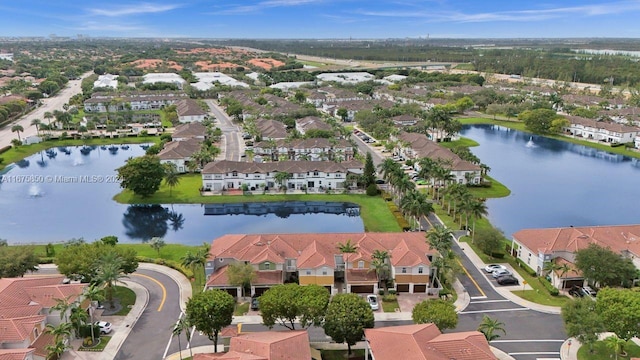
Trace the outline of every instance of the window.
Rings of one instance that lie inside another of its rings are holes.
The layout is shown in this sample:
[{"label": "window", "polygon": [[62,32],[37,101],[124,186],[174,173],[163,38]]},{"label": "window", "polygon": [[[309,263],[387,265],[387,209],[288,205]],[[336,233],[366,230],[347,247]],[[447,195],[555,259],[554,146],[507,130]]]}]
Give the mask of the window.
[{"label": "window", "polygon": [[405,274],[407,273],[407,269],[406,267],[402,267],[401,269],[401,273]]},{"label": "window", "polygon": [[315,176],[319,176],[319,172],[318,171],[314,171],[313,175]]},{"label": "window", "polygon": [[422,267],[418,267],[418,274],[423,274],[424,272],[424,268]]},{"label": "window", "polygon": [[311,275],[311,270],[306,270],[306,275]]},{"label": "window", "polygon": [[270,264],[271,266],[270,262],[265,262],[264,265],[265,270],[269,270],[270,268]]},{"label": "window", "polygon": [[322,275],[325,275],[326,276],[328,272],[326,267],[323,267],[322,271]]},{"label": "window", "polygon": [[239,174],[238,173],[237,171],[233,171],[232,174],[233,177],[235,177]]},{"label": "window", "polygon": [[245,178],[248,178],[249,176],[249,174],[245,174]]},{"label": "window", "polygon": [[39,332],[38,333],[38,328],[34,328],[34,338],[38,338]]},{"label": "window", "polygon": [[362,260],[358,262],[358,267],[359,269],[363,269],[364,267],[364,260],[363,262]]}]

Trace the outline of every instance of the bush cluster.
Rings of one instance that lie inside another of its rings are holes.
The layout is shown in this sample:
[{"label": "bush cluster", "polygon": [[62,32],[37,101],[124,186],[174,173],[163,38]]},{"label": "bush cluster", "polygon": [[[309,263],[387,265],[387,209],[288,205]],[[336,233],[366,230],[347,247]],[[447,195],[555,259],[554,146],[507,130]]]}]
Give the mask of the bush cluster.
[{"label": "bush cluster", "polygon": [[554,296],[558,296],[559,294],[559,290],[550,283],[547,279],[543,277],[540,277],[538,278],[541,284],[549,291],[550,295]]},{"label": "bush cluster", "polygon": [[382,300],[384,302],[392,302],[397,301],[397,296],[398,295],[394,294],[383,295]]},{"label": "bush cluster", "polygon": [[411,229],[410,225],[404,217],[403,215],[396,205],[392,202],[387,202],[387,205],[389,209],[392,213],[396,219],[397,222],[402,229],[403,231],[407,231]]},{"label": "bush cluster", "polygon": [[186,268],[177,262],[172,260],[145,257],[141,256],[136,256],[138,262],[142,262],[153,263],[166,266],[171,268],[180,272],[188,278],[191,279],[194,275],[191,269]]},{"label": "bush cluster", "polygon": [[526,271],[529,275],[533,276],[537,276],[537,275],[536,271],[532,269],[520,259],[516,259],[517,264]]}]

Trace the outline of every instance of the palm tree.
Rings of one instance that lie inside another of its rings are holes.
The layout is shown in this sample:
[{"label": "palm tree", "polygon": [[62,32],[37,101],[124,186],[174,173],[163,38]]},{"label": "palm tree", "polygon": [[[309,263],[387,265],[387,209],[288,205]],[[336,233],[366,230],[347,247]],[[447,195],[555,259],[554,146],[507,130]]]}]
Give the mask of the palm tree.
[{"label": "palm tree", "polygon": [[70,295],[64,299],[60,299],[56,298],[53,300],[57,303],[55,305],[51,307],[52,310],[56,310],[60,312],[60,319],[65,321],[65,323],[69,321],[67,312],[72,308],[73,304],[69,301],[73,296],[74,295]]},{"label": "palm tree", "polygon": [[114,309],[114,286],[124,278],[128,278],[122,271],[123,260],[116,252],[110,251],[103,256],[98,262],[97,273],[98,282],[106,285],[105,290],[106,298],[110,303],[110,307]]},{"label": "palm tree", "polygon": [[181,265],[183,266],[191,269],[194,276],[195,276],[195,269],[198,264],[198,259],[196,255],[190,251],[188,251],[181,259]]},{"label": "palm tree", "polygon": [[384,291],[384,295],[387,295],[388,291],[388,281],[391,275],[391,268],[389,263],[390,255],[388,251],[380,250],[374,250],[371,256],[372,260],[371,264],[376,272],[378,278],[378,282],[383,284]]},{"label": "palm tree", "polygon": [[36,118],[37,119],[33,119],[30,124],[33,126],[35,126],[37,131],[37,135],[39,136],[40,126],[42,124],[41,120]]},{"label": "palm tree", "polygon": [[48,121],[48,125],[51,126],[51,119],[55,117],[54,116],[52,113],[47,111],[47,112],[44,113],[43,117]]},{"label": "palm tree", "polygon": [[183,328],[178,326],[179,324],[179,322],[175,324],[172,330],[172,337],[177,336],[178,338],[179,352],[179,356],[180,360],[182,360],[183,359],[182,354],[181,339],[181,335],[184,329]]},{"label": "palm tree", "polygon": [[284,190],[285,194],[286,193],[287,187],[287,182],[292,176],[290,173],[286,172],[277,172],[274,176],[274,178],[275,182],[279,184],[280,188]]},{"label": "palm tree", "polygon": [[20,133],[24,131],[24,129],[21,125],[17,124],[11,127],[11,131],[17,133],[18,139],[20,142],[21,140]]},{"label": "palm tree", "polygon": [[488,210],[485,202],[479,199],[475,199],[470,205],[469,212],[473,219],[472,228],[472,242],[474,242],[475,234],[475,228],[476,220],[484,216],[488,215]]},{"label": "palm tree", "polygon": [[71,309],[70,321],[73,326],[75,326],[76,337],[80,337],[80,329],[81,325],[86,324],[87,320],[88,320],[88,316],[87,312],[80,308],[76,302]]},{"label": "palm tree", "polygon": [[433,207],[431,203],[427,200],[425,195],[419,192],[415,191],[410,191],[406,196],[402,198],[401,203],[401,208],[405,211],[411,216],[412,216],[418,228],[421,228],[420,222],[420,218],[428,214],[433,211]]},{"label": "palm tree", "polygon": [[171,164],[166,168],[165,177],[165,182],[170,188],[170,197],[172,194],[172,189],[179,184],[180,180],[175,164]]},{"label": "palm tree", "polygon": [[191,338],[191,331],[192,326],[189,321],[186,315],[183,314],[175,325],[172,331],[173,335],[178,337],[180,353],[180,359],[182,359],[181,351],[180,338],[181,334],[184,332],[187,339],[187,346],[189,347],[190,357],[193,358],[192,347],[190,346]]},{"label": "palm tree", "polygon": [[606,346],[614,351],[615,357],[616,360],[618,359],[618,354],[622,352],[626,343],[627,342],[623,339],[618,338],[616,335],[608,336],[605,340]]},{"label": "palm tree", "polygon": [[71,346],[67,345],[66,341],[62,339],[58,339],[60,340],[56,340],[54,344],[45,346],[45,349],[47,352],[46,360],[59,360],[62,355],[66,350],[71,348]]},{"label": "palm tree", "polygon": [[564,288],[564,278],[567,273],[573,270],[568,264],[565,263],[561,265],[556,269],[559,273],[559,278],[562,282],[560,288]]},{"label": "palm tree", "polygon": [[56,326],[52,324],[46,324],[46,328],[45,332],[53,335],[56,341],[63,339],[71,335],[71,332],[73,328],[72,324],[68,322],[63,322]]},{"label": "palm tree", "polygon": [[202,267],[203,273],[203,278],[206,282],[206,263],[210,256],[209,250],[205,248],[197,251],[194,255],[196,259],[195,263],[200,266]]},{"label": "palm tree", "polygon": [[431,248],[435,249],[441,254],[439,255],[445,256],[452,247],[452,241],[451,243],[453,233],[450,229],[441,225],[435,225],[426,233],[427,241]]},{"label": "palm tree", "polygon": [[[356,253],[358,248],[353,243],[352,245],[351,239],[349,239],[344,243],[339,243],[338,242],[337,247],[341,254],[349,254]],[[345,288],[348,291],[347,275],[348,269],[348,261],[349,255],[347,255],[345,262],[344,276]]]},{"label": "palm tree", "polygon": [[104,299],[103,290],[98,287],[94,284],[92,284],[84,288],[83,292],[83,296],[90,301],[90,313],[91,331],[92,343],[96,342],[95,341],[94,327],[93,326],[94,320],[93,316],[94,314],[93,301],[101,301]]},{"label": "palm tree", "polygon": [[386,158],[383,162],[378,165],[378,167],[385,181],[389,181],[392,174],[398,170],[400,170],[400,166],[397,162],[390,158]]},{"label": "palm tree", "polygon": [[506,335],[505,329],[503,328],[504,324],[497,319],[493,319],[486,315],[484,315],[482,321],[478,327],[478,331],[484,334],[484,335],[488,342],[494,340],[500,337],[496,332],[501,332]]}]

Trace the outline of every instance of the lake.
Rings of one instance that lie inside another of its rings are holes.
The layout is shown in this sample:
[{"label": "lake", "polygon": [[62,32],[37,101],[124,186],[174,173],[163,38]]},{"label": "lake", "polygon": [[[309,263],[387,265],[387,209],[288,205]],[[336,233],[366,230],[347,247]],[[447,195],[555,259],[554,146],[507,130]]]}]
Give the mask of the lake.
[{"label": "lake", "polygon": [[301,202],[238,204],[125,205],[117,203],[111,199],[121,190],[115,176],[117,167],[123,165],[128,158],[143,155],[147,144],[86,147],[60,147],[41,152],[3,170],[0,185],[0,238],[7,239],[11,243],[38,243],[59,242],[81,237],[90,242],[108,235],[117,235],[121,242],[137,242],[146,241],[154,236],[163,237],[167,242],[198,245],[229,233],[363,232],[364,228],[358,205],[346,203]]},{"label": "lake", "polygon": [[494,125],[473,125],[464,127],[461,134],[478,142],[480,146],[471,148],[472,152],[491,168],[489,175],[507,186],[512,192],[509,197],[487,200],[490,222],[509,236],[520,229],[531,228],[632,224],[640,223],[637,207],[640,196],[640,162],[636,159],[597,150],[584,146],[538,136]]}]

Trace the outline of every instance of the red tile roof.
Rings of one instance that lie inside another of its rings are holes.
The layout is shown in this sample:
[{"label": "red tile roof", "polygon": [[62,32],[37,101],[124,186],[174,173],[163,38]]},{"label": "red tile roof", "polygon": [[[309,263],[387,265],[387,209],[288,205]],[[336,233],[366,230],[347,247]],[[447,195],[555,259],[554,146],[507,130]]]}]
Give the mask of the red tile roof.
[{"label": "red tile roof", "polygon": [[527,229],[521,230],[513,234],[513,238],[520,243],[533,251],[540,251],[547,254],[559,251],[575,252],[588,247],[592,243],[603,247],[607,247],[616,252],[620,253],[627,250],[636,256],[640,256],[640,225],[621,225],[619,226],[594,226],[539,229]]},{"label": "red tile roof", "polygon": [[458,171],[479,171],[480,167],[477,165],[465,160],[463,160],[449,149],[442,147],[435,142],[428,139],[426,135],[422,134],[402,132],[396,137],[402,141],[409,144],[412,150],[416,153],[418,157],[426,157],[434,160],[439,159],[452,162],[451,169]]},{"label": "red tile roof", "polygon": [[[28,305],[32,302],[37,302],[46,307],[52,302],[41,298],[41,293],[33,289],[40,287],[54,287],[58,286],[65,287],[76,287],[79,285],[63,285],[62,282],[65,276],[58,276],[36,277],[12,278],[6,278],[0,279],[0,304],[4,307],[8,307]],[[58,294],[59,299],[64,296]],[[44,300],[44,303],[39,302]],[[37,299],[33,298],[35,295]]]},{"label": "red tile roof", "polygon": [[27,356],[33,354],[34,350],[36,349],[28,348],[24,348],[22,349],[0,349],[0,360],[24,360]]},{"label": "red tile roof", "polygon": [[45,332],[39,336],[33,344],[31,344],[31,348],[36,349],[34,354],[46,358],[48,351],[47,353],[46,346],[54,344],[55,337],[49,333]]},{"label": "red tile roof", "polygon": [[308,334],[304,329],[300,331],[275,331],[248,333],[232,338],[230,344],[230,350],[245,354],[257,355],[269,360],[274,360],[311,359]]},{"label": "red tile roof", "polygon": [[496,360],[485,338],[481,333],[476,331],[442,334],[434,324],[417,324],[415,325],[396,326],[373,329],[365,329],[365,335],[369,343],[372,353],[377,360],[395,360],[400,359],[423,360]]},{"label": "red tile roof", "polygon": [[35,315],[40,315],[42,308],[42,306],[38,304],[30,304],[23,306],[16,306],[0,307],[0,319],[4,319],[24,317]]},{"label": "red tile roof", "polygon": [[0,343],[9,342],[21,342],[29,338],[34,329],[44,322],[47,316],[41,315],[34,315],[25,317],[6,319],[0,319]]}]

